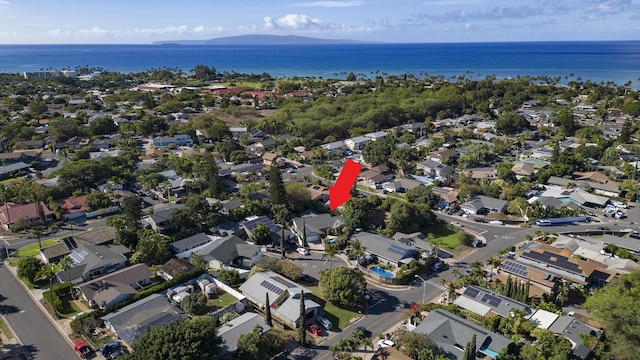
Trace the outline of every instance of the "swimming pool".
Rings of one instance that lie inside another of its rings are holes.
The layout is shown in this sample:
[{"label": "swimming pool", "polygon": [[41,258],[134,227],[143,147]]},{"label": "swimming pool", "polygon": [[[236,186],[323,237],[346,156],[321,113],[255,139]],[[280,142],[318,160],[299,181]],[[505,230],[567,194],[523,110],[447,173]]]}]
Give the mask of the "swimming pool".
[{"label": "swimming pool", "polygon": [[383,269],[376,266],[375,266],[368,268],[372,271],[384,277],[390,278],[394,278],[395,276],[394,274],[388,271]]}]

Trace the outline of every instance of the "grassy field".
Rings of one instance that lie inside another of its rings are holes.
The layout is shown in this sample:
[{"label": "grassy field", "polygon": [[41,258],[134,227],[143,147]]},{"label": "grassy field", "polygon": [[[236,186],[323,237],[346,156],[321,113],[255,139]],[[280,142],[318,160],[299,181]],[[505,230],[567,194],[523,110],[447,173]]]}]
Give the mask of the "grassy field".
[{"label": "grassy field", "polygon": [[216,311],[220,309],[235,303],[239,299],[225,292],[215,298],[207,300],[208,311]]},{"label": "grassy field", "polygon": [[[342,329],[350,324],[350,320],[356,317],[361,317],[362,315],[356,312],[345,309],[340,308],[331,303],[327,301],[324,307],[324,316],[336,326]],[[318,286],[304,286],[307,288],[317,297],[324,300],[321,288]]]},{"label": "grassy field", "polygon": [[[19,249],[11,255],[14,257],[22,257],[35,256],[39,254],[39,245],[36,241],[36,243],[25,246]],[[46,240],[41,242],[43,248],[53,245],[59,242],[59,239],[52,239],[50,240]]]},{"label": "grassy field", "polygon": [[6,338],[10,340],[13,339],[13,335],[4,321],[4,319],[0,318],[0,331]]},{"label": "grassy field", "polygon": [[454,250],[461,244],[457,233],[449,229],[443,224],[436,224],[422,229],[423,234],[427,234],[432,233],[435,237],[431,242],[439,246],[444,249],[450,250]]}]

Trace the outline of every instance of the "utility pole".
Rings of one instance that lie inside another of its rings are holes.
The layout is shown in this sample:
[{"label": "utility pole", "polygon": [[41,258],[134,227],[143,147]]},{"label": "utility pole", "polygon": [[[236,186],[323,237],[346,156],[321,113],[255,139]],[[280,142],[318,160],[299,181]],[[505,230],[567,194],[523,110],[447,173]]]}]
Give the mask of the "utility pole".
[{"label": "utility pole", "polygon": [[426,301],[425,302],[426,295],[426,280],[421,277],[421,276],[416,274],[415,277],[420,279],[423,283],[423,305]]}]

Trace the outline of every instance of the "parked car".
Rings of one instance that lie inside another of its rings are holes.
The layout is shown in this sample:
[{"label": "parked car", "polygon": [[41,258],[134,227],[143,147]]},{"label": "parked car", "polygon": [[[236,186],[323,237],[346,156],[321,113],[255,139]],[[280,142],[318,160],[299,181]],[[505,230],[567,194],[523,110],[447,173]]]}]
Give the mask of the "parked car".
[{"label": "parked car", "polygon": [[477,248],[480,247],[484,246],[485,244],[484,242],[478,239],[474,239],[472,243],[472,246]]},{"label": "parked car", "polygon": [[305,255],[309,255],[309,251],[307,249],[303,248],[297,248],[297,252],[302,255],[307,256]]},{"label": "parked car", "polygon": [[463,227],[463,225],[461,223],[457,222],[451,222],[451,225],[458,227]]},{"label": "parked car", "polygon": [[108,358],[109,360],[113,360],[120,357],[120,356],[128,354],[128,351],[124,348],[119,348],[114,352],[110,354]]},{"label": "parked car", "polygon": [[317,319],[318,323],[320,323],[325,329],[330,330],[332,327],[332,323],[327,319],[321,316],[320,315]]},{"label": "parked car", "polygon": [[120,341],[115,341],[105,345],[101,348],[98,350],[100,354],[106,357],[117,350],[123,345]]},{"label": "parked car", "polygon": [[318,325],[311,323],[307,325],[307,330],[313,333],[314,335],[321,336],[322,332],[322,330]]},{"label": "parked car", "polygon": [[504,223],[502,221],[498,220],[492,220],[494,221],[490,221],[489,224],[498,225],[504,225]]},{"label": "parked car", "polygon": [[372,335],[371,331],[367,330],[364,326],[359,326],[353,331],[357,330],[361,331],[365,337],[371,337]]},{"label": "parked car", "polygon": [[310,284],[317,284],[318,282],[318,280],[311,276],[307,274],[301,274],[300,279],[300,281]]},{"label": "parked car", "polygon": [[81,341],[80,341],[76,343],[75,342],[74,349],[79,355],[83,359],[88,357],[93,351],[86,345]]},{"label": "parked car", "polygon": [[446,269],[446,265],[443,261],[439,260],[431,266],[431,270],[435,272],[444,270]]},{"label": "parked car", "polygon": [[378,346],[382,348],[385,347],[392,347],[396,344],[393,341],[384,339],[378,342]]}]

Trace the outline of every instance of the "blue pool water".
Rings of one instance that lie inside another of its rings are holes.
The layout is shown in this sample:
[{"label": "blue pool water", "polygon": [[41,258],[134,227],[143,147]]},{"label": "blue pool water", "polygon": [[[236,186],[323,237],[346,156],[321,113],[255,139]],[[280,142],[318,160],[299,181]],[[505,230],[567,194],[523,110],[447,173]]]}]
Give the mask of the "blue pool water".
[{"label": "blue pool water", "polygon": [[483,347],[481,347],[479,351],[494,358],[496,358],[498,357],[498,353],[490,349]]},{"label": "blue pool water", "polygon": [[383,269],[376,266],[372,266],[374,267],[370,267],[369,269],[378,274],[384,277],[390,278],[394,278],[394,274],[388,271]]}]

